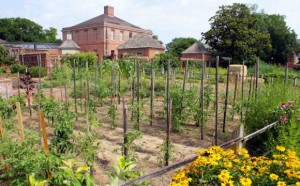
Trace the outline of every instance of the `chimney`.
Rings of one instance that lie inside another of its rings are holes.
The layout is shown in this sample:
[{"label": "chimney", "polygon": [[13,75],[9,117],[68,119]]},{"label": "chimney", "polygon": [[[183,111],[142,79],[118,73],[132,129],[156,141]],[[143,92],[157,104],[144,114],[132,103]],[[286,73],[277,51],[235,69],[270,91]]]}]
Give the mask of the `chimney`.
[{"label": "chimney", "polygon": [[67,34],[67,40],[72,40],[72,35],[69,31]]},{"label": "chimney", "polygon": [[105,6],[104,9],[104,14],[109,15],[107,16],[112,16],[113,18],[114,14],[114,7],[110,6]]}]

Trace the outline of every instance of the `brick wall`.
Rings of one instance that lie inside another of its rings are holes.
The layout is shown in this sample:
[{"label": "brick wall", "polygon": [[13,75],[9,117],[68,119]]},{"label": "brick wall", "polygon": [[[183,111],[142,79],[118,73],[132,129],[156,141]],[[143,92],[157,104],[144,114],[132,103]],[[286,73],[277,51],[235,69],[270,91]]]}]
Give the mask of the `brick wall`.
[{"label": "brick wall", "polygon": [[130,55],[134,56],[136,55],[140,56],[144,56],[150,58],[150,59],[154,57],[155,53],[156,54],[164,53],[164,49],[152,49],[146,48],[143,48],[139,49],[128,49],[118,50],[118,58],[122,58],[122,57]]}]

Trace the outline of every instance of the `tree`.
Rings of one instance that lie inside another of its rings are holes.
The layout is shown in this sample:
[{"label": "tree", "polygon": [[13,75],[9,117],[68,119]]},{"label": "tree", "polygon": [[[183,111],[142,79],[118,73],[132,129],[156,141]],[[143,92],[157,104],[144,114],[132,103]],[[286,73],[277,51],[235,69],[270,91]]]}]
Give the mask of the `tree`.
[{"label": "tree", "polygon": [[231,57],[233,61],[240,61],[246,59],[253,58],[254,56],[258,56],[263,52],[269,51],[271,47],[270,39],[270,35],[266,31],[262,31],[256,21],[255,17],[252,16],[250,8],[244,4],[234,3],[233,5],[225,6],[221,6],[214,16],[209,19],[211,28],[208,32],[202,33],[203,37],[212,50],[216,50],[218,55],[224,56]]},{"label": "tree", "polygon": [[34,22],[30,20],[25,18],[21,18],[17,17],[18,18],[6,18],[0,19],[0,38],[10,42],[16,41],[27,42],[55,42],[57,41],[56,37],[57,33],[57,30],[51,27],[49,30],[44,30],[43,27]]},{"label": "tree", "polygon": [[266,54],[263,54],[260,56],[264,61],[274,63],[282,63],[280,64],[286,63],[288,54],[292,51],[296,51],[299,47],[297,41],[297,36],[295,32],[291,28],[287,26],[285,20],[285,16],[276,14],[269,15],[264,13],[265,12],[255,13],[254,11],[253,16],[258,20],[257,22],[259,26],[262,30],[266,31],[270,34],[271,44],[272,45],[271,52]]},{"label": "tree", "polygon": [[15,57],[11,56],[9,56],[9,54],[7,50],[2,46],[0,44],[0,63],[1,67],[3,65],[10,65],[15,62],[16,58],[15,60]]},{"label": "tree", "polygon": [[50,29],[46,29],[44,30],[46,38],[45,37],[45,42],[52,43],[52,42],[57,43],[59,43],[63,41],[60,39],[55,38],[57,37],[57,29],[52,27],[48,28]]},{"label": "tree", "polygon": [[196,42],[197,42],[197,39],[188,37],[189,38],[185,38],[179,37],[181,38],[174,38],[171,42],[166,45],[168,53],[170,53],[175,56],[178,57],[180,57],[182,52],[186,49],[192,45]]},{"label": "tree", "polygon": [[156,40],[161,44],[163,45],[163,42],[160,40],[159,39],[157,35],[153,35],[152,38]]},{"label": "tree", "polygon": [[180,63],[180,62],[177,57],[170,53],[165,53],[161,54],[156,54],[154,57],[154,63],[156,68],[162,68],[163,66],[164,70],[167,70],[168,62],[169,59],[170,61],[170,66],[173,68],[179,67]]}]

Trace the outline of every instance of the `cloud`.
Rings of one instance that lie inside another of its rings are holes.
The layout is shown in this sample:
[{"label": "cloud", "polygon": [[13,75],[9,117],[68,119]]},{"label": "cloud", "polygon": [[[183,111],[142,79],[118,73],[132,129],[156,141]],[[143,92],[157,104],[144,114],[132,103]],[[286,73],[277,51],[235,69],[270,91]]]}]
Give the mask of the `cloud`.
[{"label": "cloud", "polygon": [[257,3],[259,9],[264,9],[266,13],[274,13],[286,15],[287,24],[298,33],[300,33],[300,24],[298,24],[298,7],[300,7],[300,0],[266,0],[257,2],[252,0],[174,0],[170,1],[152,0],[93,0],[38,0],[18,0],[14,1],[8,0],[0,0],[1,5],[0,10],[2,17],[24,17],[33,20],[45,28],[54,27],[60,30],[64,27],[71,26],[99,15],[103,13],[103,6],[108,5],[115,6],[115,15],[120,18],[143,28],[152,30],[165,44],[169,42],[176,37],[193,37],[199,39],[201,38],[201,32],[207,31],[210,27],[208,20],[214,15],[221,5],[227,5],[235,2],[251,4]]}]

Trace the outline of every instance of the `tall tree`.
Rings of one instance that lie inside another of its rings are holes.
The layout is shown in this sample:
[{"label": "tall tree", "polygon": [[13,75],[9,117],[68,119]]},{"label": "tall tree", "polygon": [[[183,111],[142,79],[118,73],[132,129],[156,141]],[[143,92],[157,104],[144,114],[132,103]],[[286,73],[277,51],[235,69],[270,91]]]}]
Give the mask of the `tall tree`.
[{"label": "tall tree", "polygon": [[182,52],[196,42],[197,42],[197,39],[189,37],[188,38],[184,38],[180,37],[181,38],[174,38],[171,42],[166,45],[166,47],[169,53],[173,54],[174,56],[179,57],[181,56],[181,52]]},{"label": "tall tree", "polygon": [[234,3],[233,5],[221,6],[214,16],[209,19],[211,28],[208,32],[202,33],[203,37],[208,45],[220,55],[229,57],[233,58],[233,61],[239,61],[251,58],[258,55],[263,51],[268,51],[271,47],[270,40],[270,36],[267,32],[260,29],[259,28],[255,18],[251,15],[251,11],[249,7],[244,4]]},{"label": "tall tree", "polygon": [[56,37],[57,33],[57,30],[51,27],[49,30],[44,30],[43,27],[34,22],[30,20],[25,18],[21,18],[17,17],[18,18],[4,18],[0,19],[0,38],[9,41],[33,42],[55,42],[57,41]]},{"label": "tall tree", "polygon": [[285,21],[285,16],[276,14],[269,15],[262,12],[258,13],[254,12],[253,15],[257,20],[257,22],[259,26],[262,30],[267,31],[270,35],[272,48],[270,53],[264,54],[263,53],[260,57],[267,62],[275,63],[279,63],[283,64],[287,61],[287,57],[289,53],[298,49],[297,36],[295,32],[289,27],[287,25]]}]

